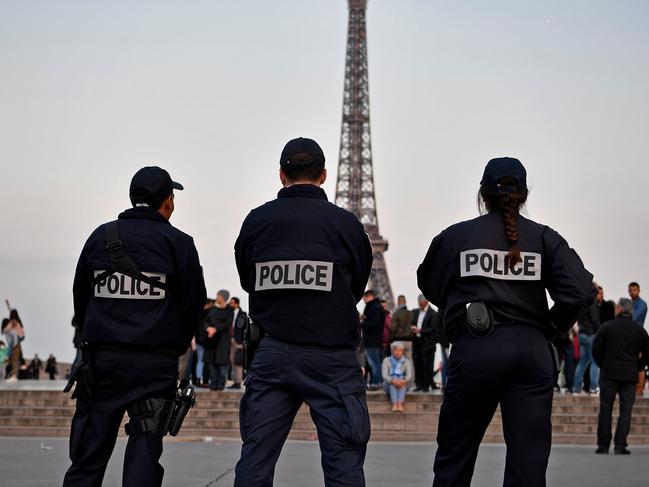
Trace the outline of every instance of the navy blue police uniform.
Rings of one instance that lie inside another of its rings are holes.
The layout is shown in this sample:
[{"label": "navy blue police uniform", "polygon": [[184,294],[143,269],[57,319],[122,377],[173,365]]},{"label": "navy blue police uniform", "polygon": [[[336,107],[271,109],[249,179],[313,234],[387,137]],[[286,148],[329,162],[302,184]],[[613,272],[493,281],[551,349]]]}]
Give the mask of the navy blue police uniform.
[{"label": "navy blue police uniform", "polygon": [[[167,172],[157,167],[146,167],[136,173],[131,184],[131,198],[135,206],[120,214],[116,223],[122,250],[149,280],[145,282],[112,270],[114,264],[110,255],[116,248],[107,249],[107,224],[99,226],[90,236],[84,246],[77,265],[73,288],[75,317],[81,328],[86,358],[75,389],[76,408],[71,427],[70,446],[71,466],[65,475],[64,486],[100,486],[125,413],[129,411],[130,421],[127,426],[129,437],[125,455],[122,486],[161,486],[164,471],[158,461],[162,452],[162,433],[146,426],[159,411],[151,411],[149,400],[174,399],[177,385],[178,358],[187,348],[198,326],[206,294],[202,271],[192,238],[171,225],[165,216],[140,201],[172,194],[172,189],[182,189],[181,185],[172,182]],[[155,281],[163,283],[164,287],[156,286]]]},{"label": "navy blue police uniform", "polygon": [[[245,380],[246,390],[240,405],[240,426],[243,443],[240,460],[236,468],[235,487],[272,486],[275,465],[297,412],[303,402],[307,403],[318,433],[326,486],[364,486],[363,466],[370,429],[364,382],[355,354],[359,341],[359,321],[356,306],[365,289],[372,263],[371,245],[362,225],[353,214],[328,202],[325,192],[316,185],[298,184],[281,189],[276,199],[252,211],[245,220],[235,246],[236,262],[242,287],[249,293],[250,317],[263,330],[263,337]],[[304,164],[319,164],[324,168],[324,154],[313,140],[300,138],[289,142],[282,153],[282,168],[296,154],[308,154],[311,158]]]},{"label": "navy blue police uniform", "polygon": [[[506,238],[503,215],[496,210],[482,216],[453,225],[434,238],[417,274],[419,287],[428,300],[445,311],[443,328],[453,344],[450,357],[449,372],[439,419],[438,448],[434,465],[434,487],[470,485],[479,445],[499,403],[507,452],[504,486],[544,487],[551,442],[551,411],[554,379],[557,371],[553,350],[547,342],[556,331],[568,330],[594,299],[593,277],[584,267],[579,257],[557,232],[548,227],[518,215],[518,240],[522,261],[512,268],[505,263],[511,245]],[[489,161],[482,184],[508,176],[516,178],[521,187],[525,187],[526,171],[517,159],[504,158]],[[473,303],[484,303],[491,314],[490,320],[495,326],[489,335],[470,333],[467,323],[467,306]],[[548,308],[546,288],[554,302],[553,308]]]}]

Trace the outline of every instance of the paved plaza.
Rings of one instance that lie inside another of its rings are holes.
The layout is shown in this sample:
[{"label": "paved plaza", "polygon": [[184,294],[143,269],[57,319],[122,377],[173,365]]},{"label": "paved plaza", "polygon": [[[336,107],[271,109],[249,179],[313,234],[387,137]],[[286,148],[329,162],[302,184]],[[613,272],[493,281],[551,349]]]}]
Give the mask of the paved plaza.
[{"label": "paved plaza", "polygon": [[[558,446],[553,449],[548,472],[548,487],[647,487],[649,483],[649,447],[631,447],[633,453],[629,456],[595,456],[592,447],[570,447]],[[162,461],[165,468],[165,486],[210,487],[232,486],[234,476],[233,470],[239,453],[240,441],[215,441],[205,443],[189,442],[167,442]],[[35,487],[60,485],[68,464],[66,439],[0,438],[0,475],[3,487]],[[432,461],[435,449],[434,443],[372,443],[369,447],[365,467],[368,487],[419,487],[432,485]],[[275,485],[294,487],[323,487],[317,443],[292,441],[286,444],[277,467]],[[498,445],[486,445],[481,448],[473,483],[474,487],[501,486],[505,447]],[[125,441],[119,440],[103,484],[108,487],[115,487],[121,485],[121,470]]]}]

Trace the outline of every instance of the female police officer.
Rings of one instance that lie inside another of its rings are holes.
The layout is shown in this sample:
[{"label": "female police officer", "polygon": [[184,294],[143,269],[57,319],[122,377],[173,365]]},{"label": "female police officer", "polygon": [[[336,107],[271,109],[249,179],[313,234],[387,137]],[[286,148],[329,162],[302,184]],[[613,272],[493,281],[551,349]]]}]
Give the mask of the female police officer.
[{"label": "female police officer", "polygon": [[[428,300],[444,311],[444,331],[453,343],[447,384],[439,419],[437,452],[434,467],[434,487],[449,486],[458,487],[470,485],[479,445],[496,409],[500,403],[507,452],[504,486],[545,486],[545,473],[551,445],[551,407],[556,361],[547,340],[556,332],[569,329],[594,298],[593,276],[585,269],[579,257],[559,234],[550,228],[520,216],[519,211],[527,200],[526,172],[519,160],[511,158],[499,158],[489,161],[483,175],[479,196],[487,211],[483,216],[453,225],[434,238],[423,262],[418,269],[418,285]],[[546,288],[554,302],[553,308],[548,309]]]}]

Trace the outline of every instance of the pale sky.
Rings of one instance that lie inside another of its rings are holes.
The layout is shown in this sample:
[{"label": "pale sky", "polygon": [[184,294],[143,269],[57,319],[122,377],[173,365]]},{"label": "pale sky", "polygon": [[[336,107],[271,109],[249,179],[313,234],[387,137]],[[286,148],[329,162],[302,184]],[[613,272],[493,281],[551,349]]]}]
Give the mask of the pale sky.
[{"label": "pale sky", "polygon": [[[248,302],[238,284],[232,247],[247,211],[276,196],[279,153],[287,140],[301,135],[317,139],[326,153],[330,179],[323,188],[334,198],[341,115],[347,17],[346,0],[148,1],[0,1],[0,184],[3,206],[0,216],[0,298],[9,298],[23,316],[27,334],[25,355],[55,353],[62,362],[72,360],[72,279],[77,257],[89,232],[127,207],[129,179],[142,165],[159,164],[187,189],[177,195],[172,223],[195,238],[211,296],[224,287]],[[625,295],[628,281],[637,280],[649,296],[648,208],[649,190],[649,1],[505,1],[369,0],[367,17],[373,154],[380,231],[391,242],[386,258],[395,295],[403,292],[414,307],[417,291],[415,273],[433,236],[452,223],[477,215],[476,191],[485,162],[495,156],[517,156],[527,168],[531,190],[527,215],[558,230],[575,248],[612,300]]]}]

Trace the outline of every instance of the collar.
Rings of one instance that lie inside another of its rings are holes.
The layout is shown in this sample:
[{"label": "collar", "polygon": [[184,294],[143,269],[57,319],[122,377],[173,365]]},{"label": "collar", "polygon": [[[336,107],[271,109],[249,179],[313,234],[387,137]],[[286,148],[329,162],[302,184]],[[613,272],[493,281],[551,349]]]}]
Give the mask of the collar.
[{"label": "collar", "polygon": [[292,197],[307,198],[314,198],[321,199],[328,201],[325,191],[321,188],[312,184],[298,184],[283,188],[278,193],[278,198],[288,198]]},{"label": "collar", "polygon": [[170,224],[168,220],[163,217],[158,211],[153,209],[149,207],[133,207],[119,214],[118,219],[147,219],[161,222],[165,223]]}]

